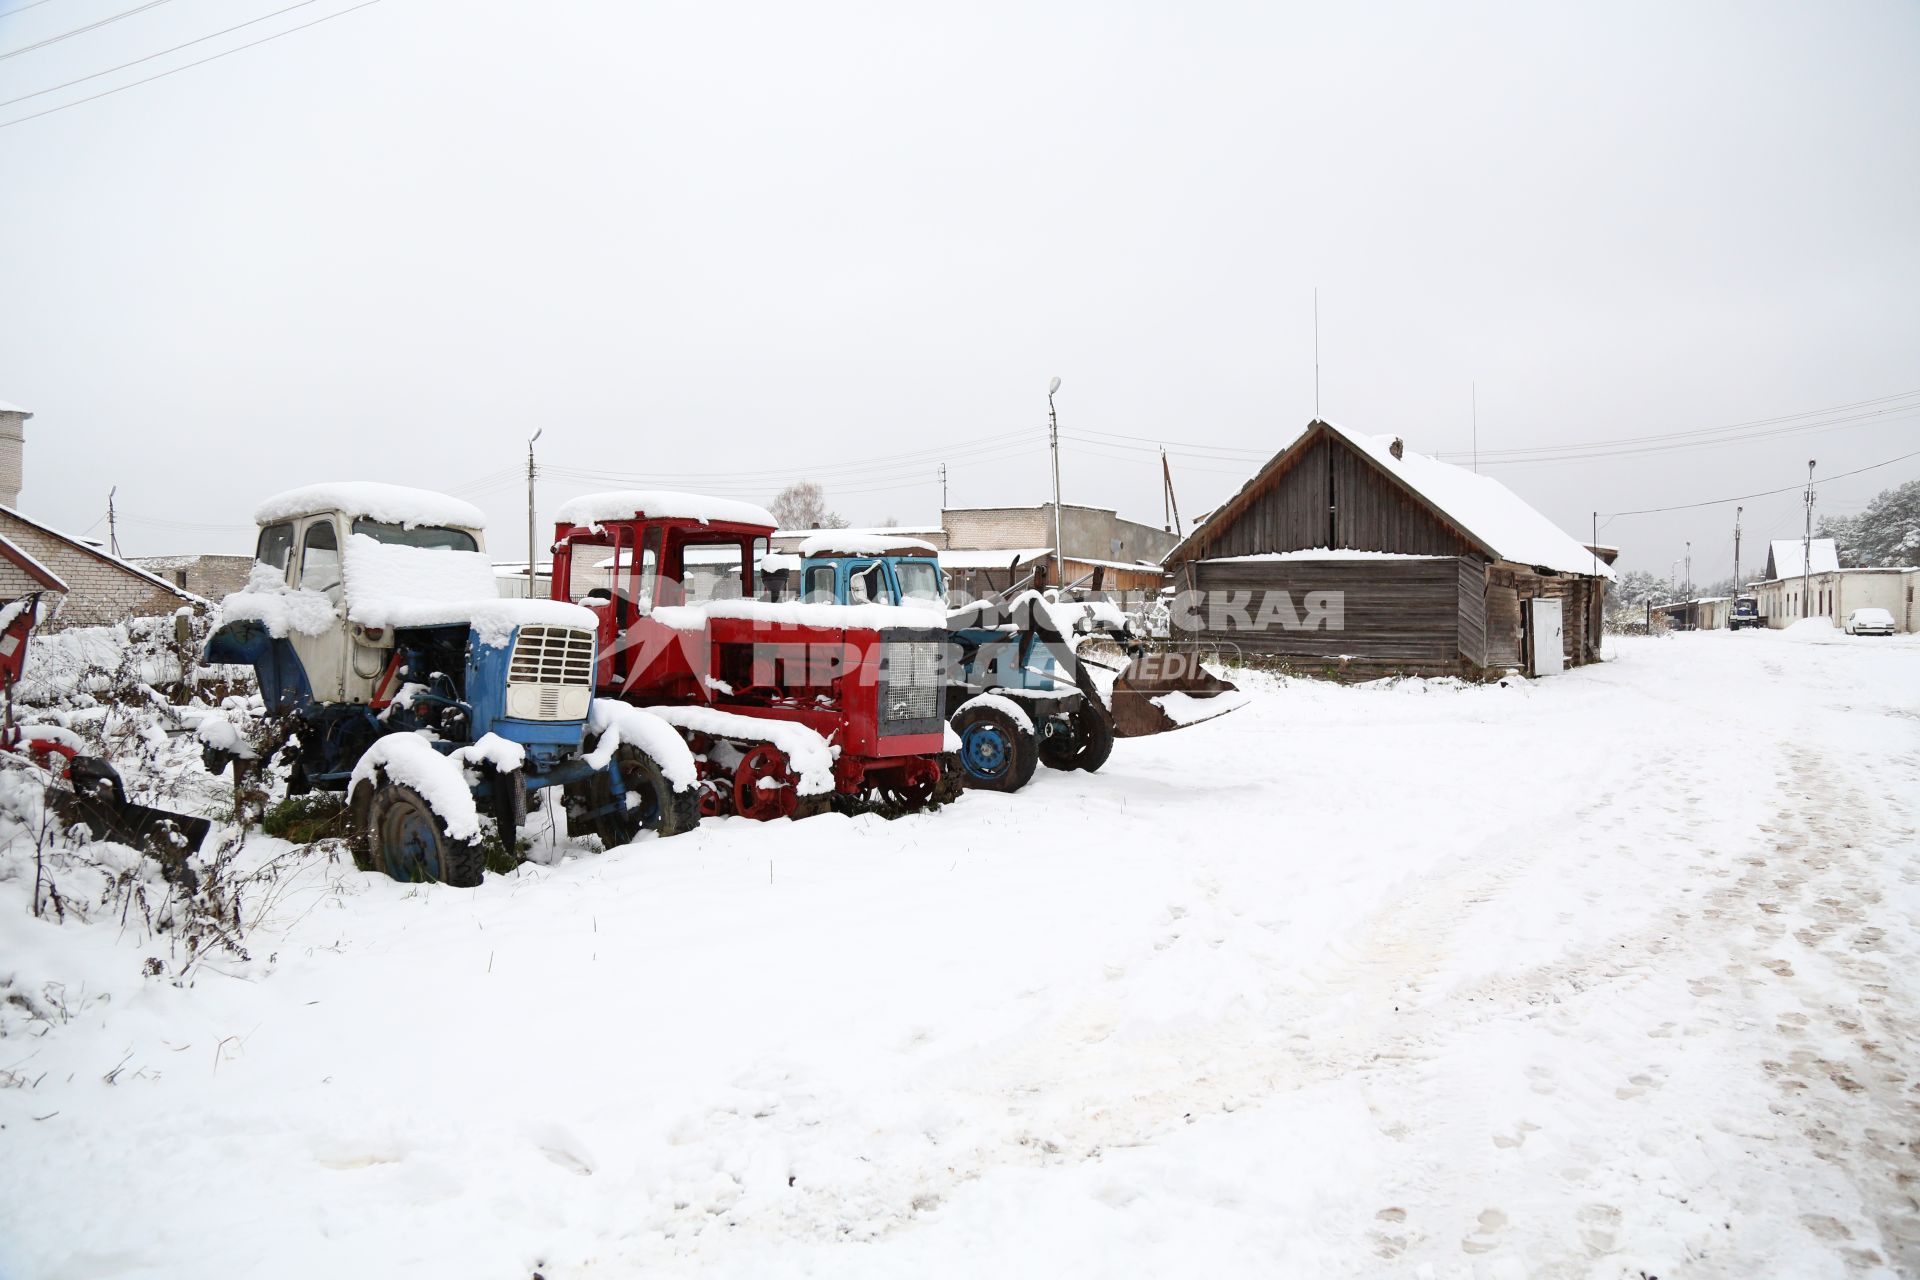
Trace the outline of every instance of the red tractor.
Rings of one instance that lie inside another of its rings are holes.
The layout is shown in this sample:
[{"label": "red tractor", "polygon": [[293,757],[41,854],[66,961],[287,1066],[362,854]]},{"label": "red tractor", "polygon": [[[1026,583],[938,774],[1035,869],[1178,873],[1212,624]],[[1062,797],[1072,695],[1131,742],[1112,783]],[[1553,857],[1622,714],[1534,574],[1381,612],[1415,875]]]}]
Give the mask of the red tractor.
[{"label": "red tractor", "polygon": [[[596,696],[638,706],[672,726],[691,749],[699,771],[701,815],[737,814],[760,820],[813,814],[829,807],[897,813],[924,808],[957,797],[962,779],[948,752],[945,717],[946,633],[940,609],[886,604],[852,606],[766,599],[759,568],[775,526],[769,513],[751,504],[672,493],[628,491],[596,495],[566,503],[556,517],[551,598],[585,604],[600,618]],[[568,797],[569,817],[594,830],[594,796],[582,788]]]}]

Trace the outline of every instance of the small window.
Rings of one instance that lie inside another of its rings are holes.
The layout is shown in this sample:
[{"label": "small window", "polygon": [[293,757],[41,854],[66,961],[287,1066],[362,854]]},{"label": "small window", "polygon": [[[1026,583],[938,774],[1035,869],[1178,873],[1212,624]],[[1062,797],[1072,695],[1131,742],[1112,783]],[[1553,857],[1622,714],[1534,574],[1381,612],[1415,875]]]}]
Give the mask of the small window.
[{"label": "small window", "polygon": [[299,585],[301,589],[326,593],[337,601],[342,587],[341,557],[332,520],[323,518],[314,522],[306,531],[301,553]]},{"label": "small window", "polygon": [[938,567],[931,562],[920,560],[898,560],[894,566],[904,599],[941,603],[943,598]]},{"label": "small window", "polygon": [[771,591],[775,580],[770,577],[769,571],[763,568],[763,562],[771,550],[770,540],[763,536],[753,539],[750,554],[752,597],[758,599],[771,599]]},{"label": "small window", "polygon": [[256,559],[258,563],[283,572],[287,569],[294,540],[294,529],[291,523],[267,525],[260,533],[257,546]]},{"label": "small window", "polygon": [[835,590],[835,567],[830,564],[818,564],[807,567],[802,600],[811,603],[834,603],[836,599]]},{"label": "small window", "polygon": [[893,603],[886,579],[884,563],[873,561],[850,572],[848,596],[849,603],[855,604],[874,603]]},{"label": "small window", "polygon": [[655,603],[656,582],[659,574],[664,533],[662,528],[656,525],[646,529],[638,563],[636,584],[634,594],[637,609],[642,612],[650,611]]}]

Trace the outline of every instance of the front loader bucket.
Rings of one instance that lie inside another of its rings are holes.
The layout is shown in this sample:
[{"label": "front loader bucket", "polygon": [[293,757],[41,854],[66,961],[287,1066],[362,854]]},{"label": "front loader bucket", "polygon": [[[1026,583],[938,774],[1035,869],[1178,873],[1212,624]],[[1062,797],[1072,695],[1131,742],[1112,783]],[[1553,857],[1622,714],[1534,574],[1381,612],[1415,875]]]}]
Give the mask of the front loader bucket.
[{"label": "front loader bucket", "polygon": [[1136,658],[1116,680],[1112,688],[1111,707],[1116,738],[1148,736],[1190,726],[1217,717],[1242,706],[1248,699],[1236,686],[1205,671],[1196,652],[1176,650],[1149,651]]},{"label": "front loader bucket", "polygon": [[210,833],[212,824],[206,819],[164,811],[128,801],[118,773],[103,760],[79,755],[69,764],[67,778],[71,788],[57,784],[48,788],[48,802],[67,827],[86,826],[95,836],[145,850],[182,856],[198,851]]}]

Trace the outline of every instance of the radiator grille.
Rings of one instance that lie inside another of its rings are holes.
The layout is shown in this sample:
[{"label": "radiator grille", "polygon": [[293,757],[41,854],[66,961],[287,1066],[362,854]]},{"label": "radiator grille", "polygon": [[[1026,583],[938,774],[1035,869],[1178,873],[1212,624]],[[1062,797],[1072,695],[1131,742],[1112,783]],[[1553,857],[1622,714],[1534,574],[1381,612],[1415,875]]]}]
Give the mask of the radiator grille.
[{"label": "radiator grille", "polygon": [[926,732],[942,722],[943,683],[941,677],[941,645],[936,641],[892,639],[883,641],[879,712],[880,728],[883,733]]},{"label": "radiator grille", "polygon": [[549,626],[522,626],[509,663],[508,685],[591,686],[593,681],[594,636],[589,631]]}]

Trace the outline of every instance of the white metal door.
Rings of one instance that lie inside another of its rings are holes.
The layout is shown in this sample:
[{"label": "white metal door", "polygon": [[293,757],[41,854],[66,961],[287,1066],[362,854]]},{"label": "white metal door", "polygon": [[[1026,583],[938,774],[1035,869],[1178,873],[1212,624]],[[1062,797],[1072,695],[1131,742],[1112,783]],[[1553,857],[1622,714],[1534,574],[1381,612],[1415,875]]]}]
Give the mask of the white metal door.
[{"label": "white metal door", "polygon": [[1562,604],[1558,599],[1536,598],[1527,602],[1530,613],[1530,628],[1532,639],[1532,675],[1539,676],[1561,672],[1565,669]]}]

